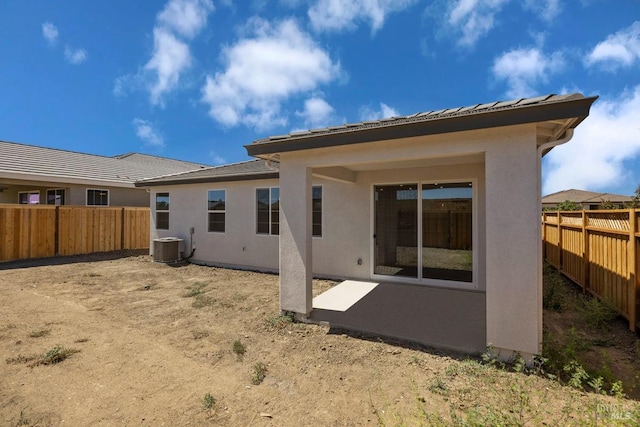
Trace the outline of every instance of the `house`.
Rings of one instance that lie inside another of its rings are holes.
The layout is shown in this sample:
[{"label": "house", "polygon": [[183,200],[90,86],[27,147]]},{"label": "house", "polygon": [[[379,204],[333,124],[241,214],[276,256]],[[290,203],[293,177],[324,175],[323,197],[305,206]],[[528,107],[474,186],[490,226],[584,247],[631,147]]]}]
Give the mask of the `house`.
[{"label": "house", "polygon": [[583,210],[597,210],[607,206],[610,207],[623,209],[627,205],[633,201],[633,197],[609,193],[600,193],[582,190],[573,189],[569,189],[550,194],[542,197],[542,210],[556,209],[558,205],[567,202],[571,202],[575,204]]},{"label": "house", "polygon": [[[489,343],[503,358],[516,352],[529,359],[540,352],[542,339],[542,289],[540,209],[540,158],[554,146],[569,141],[576,126],[586,118],[596,98],[574,94],[545,96],[435,111],[269,137],[246,146],[248,154],[260,159],[137,182],[137,186],[149,188],[152,195],[152,237],[179,237],[185,240],[184,253],[205,264],[278,271],[280,276],[280,308],[310,321],[467,352],[483,352]],[[328,305],[312,298],[312,276],[352,279],[340,285]]]},{"label": "house", "polygon": [[157,176],[202,169],[205,165],[136,153],[131,153],[110,157],[69,151],[10,142],[0,141],[0,203],[72,205],[93,206],[149,206],[149,195],[144,189],[136,188],[134,182],[141,179]]}]

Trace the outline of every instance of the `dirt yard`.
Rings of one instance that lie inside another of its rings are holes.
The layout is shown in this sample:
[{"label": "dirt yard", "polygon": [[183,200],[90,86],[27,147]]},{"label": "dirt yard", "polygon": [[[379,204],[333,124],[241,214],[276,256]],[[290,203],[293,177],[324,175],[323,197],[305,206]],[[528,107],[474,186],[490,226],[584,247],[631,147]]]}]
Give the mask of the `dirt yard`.
[{"label": "dirt yard", "polygon": [[[134,426],[324,426],[439,425],[526,421],[529,425],[586,423],[598,419],[601,425],[636,422],[640,411],[636,402],[579,391],[533,375],[515,373],[438,352],[344,334],[324,326],[293,323],[278,315],[278,276],[192,265],[175,267],[151,262],[149,256],[132,256],[119,259],[77,258],[66,264],[30,266],[0,264],[0,425]],[[316,281],[313,293],[330,288],[332,282]]]}]

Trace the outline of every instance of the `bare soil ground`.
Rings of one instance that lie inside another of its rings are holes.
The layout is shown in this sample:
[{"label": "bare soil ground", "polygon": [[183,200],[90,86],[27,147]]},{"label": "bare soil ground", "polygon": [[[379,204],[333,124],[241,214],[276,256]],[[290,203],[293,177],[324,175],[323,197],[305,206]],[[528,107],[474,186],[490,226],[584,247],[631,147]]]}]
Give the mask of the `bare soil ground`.
[{"label": "bare soil ground", "polygon": [[[95,256],[50,265],[0,264],[0,425],[77,426],[147,425],[154,426],[325,426],[526,424],[531,425],[634,425],[640,413],[637,401],[587,393],[539,376],[508,371],[451,354],[334,331],[325,326],[293,323],[278,315],[278,277],[273,275],[192,265],[174,267],[151,262],[149,256],[133,256],[117,259]],[[55,363],[47,363],[42,354],[61,354],[74,349]],[[267,368],[264,380],[258,384],[255,369],[260,362]],[[333,283],[316,280],[314,294],[329,288]],[[636,338],[628,332],[623,344],[629,348]],[[634,359],[633,349],[626,348],[623,357]]]}]

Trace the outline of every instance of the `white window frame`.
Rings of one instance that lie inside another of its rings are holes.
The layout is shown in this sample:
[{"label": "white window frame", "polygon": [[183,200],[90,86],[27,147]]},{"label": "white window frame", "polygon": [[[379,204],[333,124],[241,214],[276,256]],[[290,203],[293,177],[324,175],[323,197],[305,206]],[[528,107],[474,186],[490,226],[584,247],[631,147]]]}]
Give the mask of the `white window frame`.
[{"label": "white window frame", "polygon": [[28,191],[19,191],[18,194],[18,204],[26,204],[24,203],[20,203],[20,195],[23,194],[27,194],[27,201],[26,205],[30,205],[33,203],[29,203],[29,196],[33,194],[38,194],[38,203],[36,204],[41,204],[41,195],[39,190],[30,190]]},{"label": "white window frame", "polygon": [[[50,188],[45,190],[45,203],[48,205],[52,205],[57,206],[65,205],[66,203],[67,192],[65,188]],[[57,191],[62,191],[63,195],[62,194],[63,199],[61,203],[59,205],[55,203],[51,204],[49,204],[49,199],[48,201],[49,193],[50,191],[59,192]]]},{"label": "white window frame", "polygon": [[[156,215],[155,221],[156,229],[157,230],[169,230],[170,228],[170,211],[169,213],[170,205],[170,193],[168,192],[156,192],[155,195],[154,207]],[[168,206],[169,209],[158,209],[157,206],[157,199],[159,195],[165,195],[169,199]],[[167,227],[165,228],[159,228],[158,225],[158,213],[166,213],[167,215]]]},{"label": "white window frame", "polygon": [[[272,186],[268,187],[256,187],[254,193],[254,216],[255,234],[261,236],[279,236],[279,233],[275,235],[272,231],[272,214],[271,205],[272,203],[271,198],[272,190],[275,189],[281,190],[279,186]],[[260,190],[269,190],[269,232],[258,232],[258,204],[257,191]],[[324,234],[324,203],[322,204],[320,213],[321,217],[320,221],[321,231],[320,235],[313,235],[313,204],[312,202],[312,225],[312,238],[317,239],[322,239]],[[321,196],[320,200],[324,201],[324,185],[312,185],[312,200],[313,198],[313,188],[321,188]],[[278,223],[278,230],[280,230],[280,220]],[[279,201],[281,200],[281,196],[279,192]]]},{"label": "white window frame", "polygon": [[[269,186],[267,187],[256,187],[253,194],[254,200],[254,218],[255,234],[259,236],[279,236],[279,231],[276,235],[272,231],[272,212],[271,205],[272,203],[271,198],[273,189],[281,190],[279,186]],[[268,190],[269,194],[269,204],[268,202],[269,209],[268,211],[269,215],[269,219],[268,223],[269,227],[269,232],[258,232],[258,202],[257,191],[259,190]],[[278,232],[280,228],[280,220],[278,223]],[[280,193],[278,193],[279,201],[280,199]]]},{"label": "white window frame", "polygon": [[[375,274],[375,239],[371,238],[370,249],[370,266],[371,278],[375,280],[385,280],[389,281],[391,276],[394,282],[432,286],[442,288],[464,289],[471,290],[479,290],[478,272],[479,268],[478,259],[479,238],[478,227],[478,178],[459,178],[455,179],[449,179],[407,180],[396,182],[376,182],[371,184],[370,189],[370,228],[372,237],[375,232],[375,199],[374,190],[376,186],[405,184],[409,182],[418,184],[418,201],[422,201],[422,184],[453,183],[471,182],[472,188],[472,282],[451,281],[439,279],[423,278],[421,273],[419,278],[400,277]],[[422,265],[422,203],[418,203],[418,228],[417,232],[419,237],[418,243],[418,271],[421,271]]]},{"label": "white window frame", "polygon": [[[205,228],[207,231],[207,233],[222,234],[227,234],[227,223],[226,219],[227,205],[227,188],[215,188],[213,189],[208,189],[206,192],[206,221]],[[209,210],[209,191],[220,191],[224,192],[224,196],[225,210]],[[209,228],[209,222],[210,224],[209,216],[213,213],[219,213],[224,214],[224,231],[211,231]]]},{"label": "white window frame", "polygon": [[[85,194],[85,198],[86,206],[97,207],[109,207],[110,205],[110,190],[101,188],[86,188]],[[99,191],[101,192],[106,191],[107,195],[107,204],[105,205],[89,204],[89,191]]]}]

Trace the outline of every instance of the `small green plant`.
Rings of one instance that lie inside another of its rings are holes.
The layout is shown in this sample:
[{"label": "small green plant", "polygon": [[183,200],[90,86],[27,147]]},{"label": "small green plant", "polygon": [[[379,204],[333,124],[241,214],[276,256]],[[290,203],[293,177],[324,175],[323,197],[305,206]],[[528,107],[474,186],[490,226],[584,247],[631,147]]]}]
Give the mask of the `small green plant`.
[{"label": "small green plant", "polygon": [[24,410],[21,410],[19,416],[18,420],[16,422],[15,426],[27,426],[31,424],[31,422],[26,416]]},{"label": "small green plant", "polygon": [[79,350],[65,348],[59,345],[57,345],[42,354],[30,355],[19,355],[16,357],[6,359],[6,364],[19,364],[32,362],[27,366],[32,367],[42,365],[49,365],[56,364],[61,362],[73,354],[79,352]]},{"label": "small green plant", "polygon": [[581,364],[574,360],[570,362],[564,367],[564,371],[570,376],[568,383],[570,386],[580,390],[583,389],[584,383],[589,380],[589,376]]},{"label": "small green plant", "polygon": [[617,317],[618,313],[615,307],[611,303],[599,299],[595,297],[586,297],[583,302],[579,310],[588,326],[598,330],[609,331],[611,324]]},{"label": "small green plant", "polygon": [[264,380],[266,376],[267,371],[267,367],[261,362],[257,362],[253,367],[253,369],[251,377],[251,383],[255,385],[257,385],[261,384]]},{"label": "small green plant", "polygon": [[244,356],[246,351],[246,347],[245,346],[240,340],[236,340],[233,344],[233,351],[236,355],[238,359],[238,360],[242,360]]},{"label": "small green plant", "polygon": [[50,329],[37,329],[30,332],[29,337],[34,338],[38,338],[46,336],[50,334]]},{"label": "small green plant", "polygon": [[204,282],[194,282],[194,283],[186,287],[187,291],[181,296],[185,298],[195,297],[203,293],[205,288],[208,284]]},{"label": "small green plant", "polygon": [[73,354],[79,352],[79,350],[65,348],[59,345],[57,345],[52,348],[39,356],[30,366],[46,365],[50,365],[59,363],[63,361]]},{"label": "small green plant", "polygon": [[199,295],[196,295],[193,302],[192,303],[192,307],[199,309],[207,306],[211,306],[215,304],[216,300],[216,299],[210,296],[201,294],[197,294]]},{"label": "small green plant", "polygon": [[205,409],[210,410],[215,406],[216,400],[214,396],[210,393],[206,393],[203,398],[202,402]]},{"label": "small green plant", "polygon": [[295,315],[293,312],[289,312],[285,311],[285,312],[279,314],[268,319],[267,323],[269,327],[277,329],[282,329],[293,323],[295,320]]},{"label": "small green plant", "polygon": [[559,273],[546,274],[543,286],[543,308],[551,310],[560,313],[565,309],[567,296],[566,293],[566,286],[562,278]]}]

